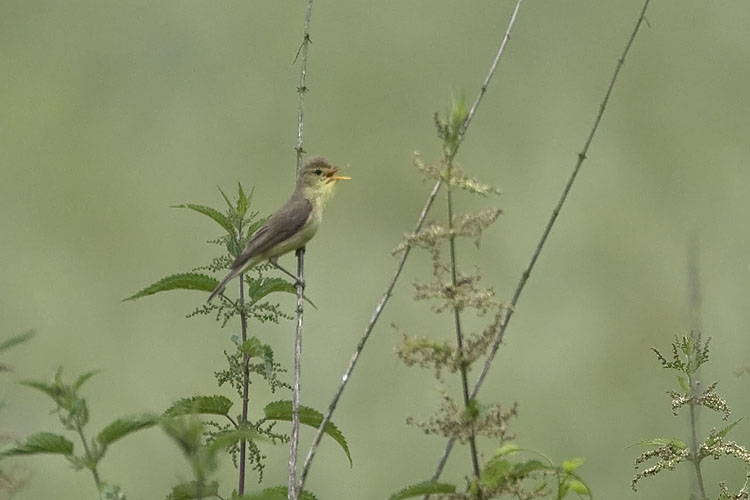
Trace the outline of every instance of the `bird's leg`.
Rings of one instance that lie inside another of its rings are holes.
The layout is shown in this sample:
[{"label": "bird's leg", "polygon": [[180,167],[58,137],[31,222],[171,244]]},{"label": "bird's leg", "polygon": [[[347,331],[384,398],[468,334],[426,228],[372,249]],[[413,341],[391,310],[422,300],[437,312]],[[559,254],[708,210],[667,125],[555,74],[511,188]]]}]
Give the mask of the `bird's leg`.
[{"label": "bird's leg", "polygon": [[268,260],[275,267],[286,274],[290,277],[295,281],[295,286],[300,285],[304,290],[305,286],[305,282],[298,277],[294,274],[288,271],[280,265],[278,263],[276,258]]}]

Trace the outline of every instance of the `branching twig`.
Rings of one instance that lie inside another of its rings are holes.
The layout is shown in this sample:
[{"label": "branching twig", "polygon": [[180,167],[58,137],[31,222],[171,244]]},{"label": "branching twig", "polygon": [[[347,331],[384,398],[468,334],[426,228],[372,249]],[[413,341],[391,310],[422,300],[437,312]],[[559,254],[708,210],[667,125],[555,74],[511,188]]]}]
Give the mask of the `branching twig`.
[{"label": "branching twig", "polygon": [[[583,146],[573,170],[553,211],[552,215],[545,228],[538,244],[517,286],[512,299],[501,324],[489,355],[481,372],[471,392],[471,397],[475,398],[482,385],[502,341],[509,322],[522,292],[545,243],[568,195],[583,162],[586,158],[586,154],[595,135],[622,66],[642,23],[646,21],[645,14],[650,0],[646,0],[643,6],[635,26],[621,56],[618,60],[616,67],[598,111],[592,128]],[[433,476],[434,481],[438,479],[452,450],[454,439],[450,439],[445,449]]]}]

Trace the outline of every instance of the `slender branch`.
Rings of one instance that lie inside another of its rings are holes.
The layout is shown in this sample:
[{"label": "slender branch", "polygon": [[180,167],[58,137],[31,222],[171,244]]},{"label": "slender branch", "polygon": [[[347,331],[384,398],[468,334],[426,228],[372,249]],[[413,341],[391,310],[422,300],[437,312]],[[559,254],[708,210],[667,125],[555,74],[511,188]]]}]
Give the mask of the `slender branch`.
[{"label": "slender branch", "polygon": [[[480,103],[486,92],[493,77],[506,46],[510,38],[511,30],[515,23],[517,15],[519,11],[522,0],[517,0],[515,7],[508,24],[503,38],[494,58],[491,64],[488,72],[481,86],[478,94],[474,101],[460,130],[458,136],[458,144],[462,143],[466,132]],[[458,148],[457,146],[456,153]]]},{"label": "slender branch", "polygon": [[[619,59],[602,101],[590,132],[578,157],[577,161],[538,243],[529,263],[522,275],[499,328],[490,353],[478,378],[471,392],[471,399],[476,396],[483,383],[501,343],[508,325],[521,294],[528,280],[536,262],[576,178],[600,123],[618,76],[642,23],[646,21],[645,14],[650,0],[646,0],[628,41]],[[433,479],[438,479],[452,450],[455,439],[451,438],[448,442],[434,474]]]},{"label": "slender branch", "polygon": [[[301,384],[301,367],[304,303],[303,299],[304,285],[304,247],[297,250],[298,278],[296,286],[297,296],[295,345],[294,352],[294,372],[292,406],[292,429],[290,443],[289,472],[288,481],[288,499],[293,500],[298,500],[303,485],[297,483],[297,463],[299,443],[299,415]],[[303,140],[304,116],[304,97],[307,90],[306,84],[308,53],[310,42],[310,26],[313,0],[308,0],[305,17],[303,39],[295,60],[301,55],[300,75],[297,89],[298,95],[298,113],[297,140],[295,148],[296,154],[296,172],[298,175],[302,165],[302,157],[304,153]]]}]

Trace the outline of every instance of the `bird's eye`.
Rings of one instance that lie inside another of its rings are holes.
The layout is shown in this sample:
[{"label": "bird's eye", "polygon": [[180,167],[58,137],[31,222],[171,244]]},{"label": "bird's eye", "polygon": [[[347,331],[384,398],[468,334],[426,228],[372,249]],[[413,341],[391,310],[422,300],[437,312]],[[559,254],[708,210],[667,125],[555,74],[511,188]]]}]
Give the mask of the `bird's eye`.
[{"label": "bird's eye", "polygon": [[321,169],[317,169],[313,172],[317,175],[321,175],[322,174],[322,170]]}]

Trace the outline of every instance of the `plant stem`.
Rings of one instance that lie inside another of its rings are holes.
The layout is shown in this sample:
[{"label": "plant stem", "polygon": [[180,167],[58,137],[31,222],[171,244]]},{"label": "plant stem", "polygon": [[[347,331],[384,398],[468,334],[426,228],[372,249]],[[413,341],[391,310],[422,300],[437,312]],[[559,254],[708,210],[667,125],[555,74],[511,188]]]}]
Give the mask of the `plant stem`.
[{"label": "plant stem", "polygon": [[695,396],[698,390],[698,382],[694,376],[699,365],[697,360],[698,352],[698,345],[695,332],[691,330],[690,335],[692,339],[691,345],[693,346],[691,351],[688,355],[688,380],[691,393],[691,397],[689,405],[689,410],[691,434],[690,453],[695,472],[695,486],[697,487],[701,500],[708,500],[702,475],[701,460],[698,454],[699,447],[698,434],[698,420],[699,406],[695,401]]},{"label": "plant stem", "polygon": [[[299,414],[301,383],[301,358],[303,326],[303,313],[304,253],[304,247],[296,251],[298,265],[297,298],[296,318],[297,317],[294,354],[294,372],[292,406],[292,430],[290,440],[289,472],[288,481],[288,499],[293,500],[298,499],[303,487],[303,481],[297,482],[297,462],[299,443]],[[302,156],[304,152],[303,139],[304,117],[304,97],[307,90],[306,84],[308,53],[310,42],[310,29],[313,0],[308,0],[306,10],[302,41],[295,60],[301,55],[300,75],[297,89],[298,95],[298,120],[297,140],[295,148],[296,154],[296,173],[298,174],[302,167]]]},{"label": "plant stem", "polygon": [[93,476],[98,493],[100,490],[101,484],[100,479],[97,468],[95,463],[92,463],[92,458],[90,450],[81,425],[76,421],[76,429],[78,433],[82,443],[86,457],[87,465]]},{"label": "plant stem", "polygon": [[[249,399],[249,368],[250,356],[243,352],[242,372],[243,372],[242,400],[241,417],[239,424],[241,426],[245,426],[247,422]],[[239,274],[239,285],[240,287],[239,296],[241,327],[241,336],[243,346],[247,339],[247,315],[244,306],[245,302],[244,297],[244,273]],[[246,470],[246,452],[247,444],[244,438],[239,442],[240,451],[239,466],[239,472],[238,495],[244,494]]]},{"label": "plant stem", "polygon": [[[458,280],[457,279],[457,269],[455,245],[455,236],[453,233],[453,192],[450,180],[452,169],[452,157],[447,166],[448,170],[447,197],[448,224],[450,234],[449,241],[451,281],[454,292],[457,293]],[[457,350],[461,359],[460,369],[464,408],[468,413],[470,406],[470,401],[468,385],[467,367],[463,360],[463,337],[461,323],[460,310],[454,303],[453,308],[457,347]],[[472,462],[472,468],[475,480],[479,481],[480,471],[475,436],[472,428],[469,438],[470,451]],[[481,488],[476,488],[476,499],[481,500],[482,496]]]},{"label": "plant stem", "polygon": [[299,431],[300,425],[299,414],[301,387],[301,360],[302,350],[304,290],[302,284],[304,280],[304,258],[305,248],[303,247],[295,251],[298,259],[297,304],[297,319],[294,350],[294,365],[292,407],[292,428],[290,442],[289,473],[288,480],[288,499],[293,500],[299,498],[301,487],[297,482],[297,463],[299,443]]}]

